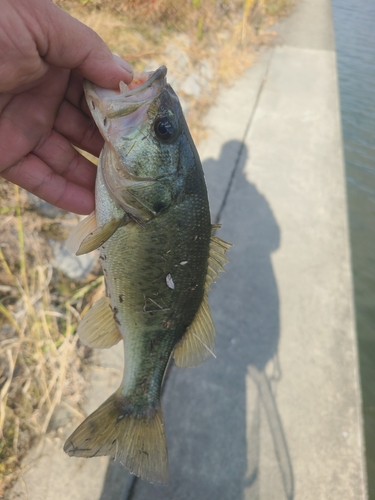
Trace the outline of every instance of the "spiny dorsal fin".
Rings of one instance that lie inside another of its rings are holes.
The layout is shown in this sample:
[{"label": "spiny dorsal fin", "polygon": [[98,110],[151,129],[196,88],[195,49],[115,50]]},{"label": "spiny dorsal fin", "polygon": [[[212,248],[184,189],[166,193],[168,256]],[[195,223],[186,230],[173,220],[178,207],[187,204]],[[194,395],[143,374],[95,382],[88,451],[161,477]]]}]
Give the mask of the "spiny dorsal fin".
[{"label": "spiny dorsal fin", "polygon": [[[120,462],[134,474],[153,483],[168,483],[168,459],[162,412],[160,406],[148,415],[139,416],[131,406],[124,401],[120,388],[94,412],[86,418],[67,440],[64,446],[64,450],[69,456],[82,457],[111,456]],[[127,412],[123,410],[128,406]]]},{"label": "spiny dorsal fin", "polygon": [[83,344],[93,348],[110,348],[121,340],[122,340],[122,336],[118,328],[114,318],[109,299],[107,296],[103,296],[103,297],[93,304],[93,305],[85,315],[79,324],[77,330],[79,337]]},{"label": "spiny dorsal fin", "polygon": [[205,293],[201,306],[192,323],[187,330],[184,336],[177,345],[174,351],[174,359],[177,366],[183,368],[196,366],[208,359],[210,355],[213,355],[212,349],[213,350],[215,339],[215,331],[207,299],[207,294]]},{"label": "spiny dorsal fin", "polygon": [[[230,262],[226,256],[227,251],[232,245],[219,238],[215,236],[211,236],[209,254],[207,276],[206,275],[205,289],[208,291],[211,285],[219,276],[219,272],[224,272],[224,265]],[[212,225],[212,233],[221,226],[218,225]]]},{"label": "spiny dorsal fin", "polygon": [[77,255],[88,253],[98,248],[113,235],[113,234],[121,225],[125,225],[128,221],[128,216],[126,215],[120,219],[113,219],[104,225],[99,227],[98,228],[95,213],[94,212],[81,221],[73,230],[66,243],[68,250]]}]

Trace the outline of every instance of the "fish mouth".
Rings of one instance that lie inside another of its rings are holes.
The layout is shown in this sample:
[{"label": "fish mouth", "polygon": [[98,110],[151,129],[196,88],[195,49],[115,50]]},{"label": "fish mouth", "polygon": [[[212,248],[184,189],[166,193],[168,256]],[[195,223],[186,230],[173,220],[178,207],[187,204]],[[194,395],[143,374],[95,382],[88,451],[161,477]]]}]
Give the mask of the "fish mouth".
[{"label": "fish mouth", "polygon": [[167,73],[167,68],[163,65],[153,72],[147,72],[136,74],[134,76],[133,81],[136,80],[142,81],[144,77],[148,77],[144,82],[129,90],[125,90],[130,88],[131,84],[128,86],[120,82],[120,90],[122,87],[121,94],[122,96],[127,97],[140,93],[152,86],[154,83],[159,81],[165,83],[164,81]]},{"label": "fish mouth", "polygon": [[161,66],[156,70],[152,72],[135,73],[133,81],[128,85],[121,81],[117,91],[102,88],[87,80],[84,81],[84,90],[89,107],[93,115],[95,115],[95,110],[99,109],[103,115],[110,119],[128,115],[134,112],[141,106],[150,103],[159,95],[166,84],[167,67]]}]

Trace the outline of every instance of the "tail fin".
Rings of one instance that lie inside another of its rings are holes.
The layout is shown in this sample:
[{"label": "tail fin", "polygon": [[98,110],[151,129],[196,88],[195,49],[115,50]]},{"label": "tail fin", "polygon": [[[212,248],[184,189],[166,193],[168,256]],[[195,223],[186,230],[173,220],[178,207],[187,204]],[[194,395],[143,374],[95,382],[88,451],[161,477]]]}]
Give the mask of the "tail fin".
[{"label": "tail fin", "polygon": [[149,416],[139,416],[129,412],[125,414],[119,403],[121,397],[119,389],[109,398],[79,426],[67,440],[64,446],[64,451],[70,456],[81,457],[110,456],[119,461],[134,474],[150,482],[167,483],[168,479],[168,463],[166,442],[161,408],[153,410]]}]

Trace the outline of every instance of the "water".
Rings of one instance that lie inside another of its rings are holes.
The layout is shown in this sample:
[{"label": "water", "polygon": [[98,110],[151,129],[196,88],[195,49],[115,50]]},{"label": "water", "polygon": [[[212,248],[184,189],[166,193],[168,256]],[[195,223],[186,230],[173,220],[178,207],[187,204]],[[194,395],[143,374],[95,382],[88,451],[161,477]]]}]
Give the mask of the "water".
[{"label": "water", "polygon": [[375,309],[374,305],[375,301],[375,4],[374,0],[332,0],[338,63],[340,94],[348,195],[350,230],[357,322],[363,402],[367,464],[370,499],[375,499]]}]

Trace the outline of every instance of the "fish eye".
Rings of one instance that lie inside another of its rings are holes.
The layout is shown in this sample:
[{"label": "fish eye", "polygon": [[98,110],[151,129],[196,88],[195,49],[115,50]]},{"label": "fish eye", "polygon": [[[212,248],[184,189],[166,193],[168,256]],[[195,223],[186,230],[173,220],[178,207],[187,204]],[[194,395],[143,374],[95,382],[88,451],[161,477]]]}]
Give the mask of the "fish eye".
[{"label": "fish eye", "polygon": [[158,117],[154,123],[154,130],[157,137],[159,139],[162,141],[167,141],[174,137],[177,133],[177,129],[174,123],[172,123],[168,117]]}]

